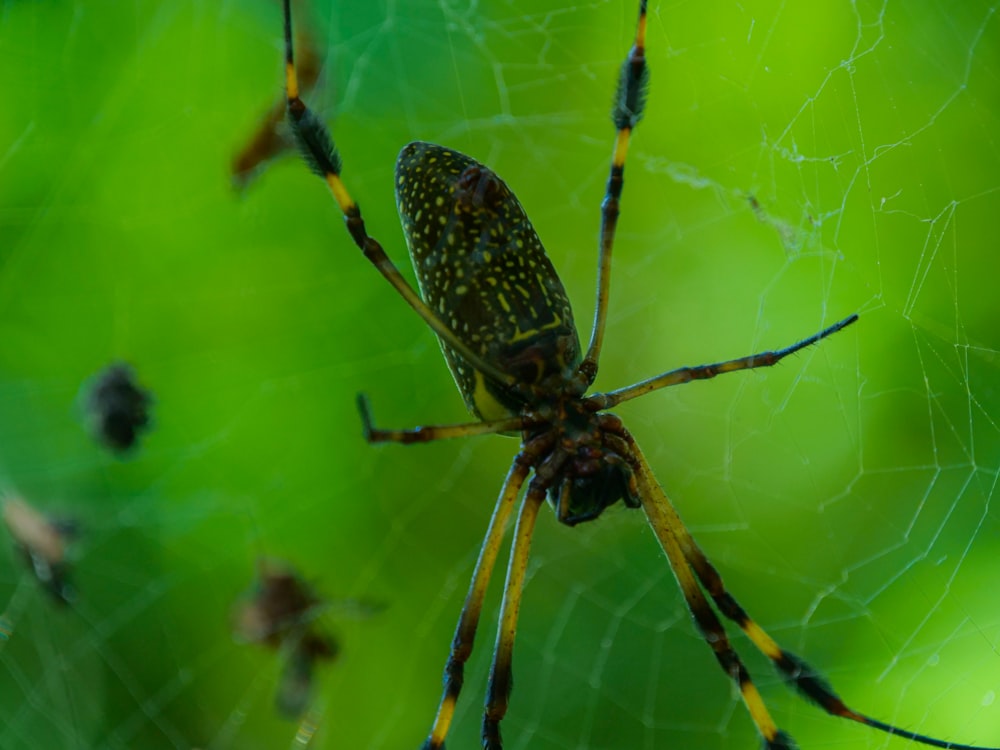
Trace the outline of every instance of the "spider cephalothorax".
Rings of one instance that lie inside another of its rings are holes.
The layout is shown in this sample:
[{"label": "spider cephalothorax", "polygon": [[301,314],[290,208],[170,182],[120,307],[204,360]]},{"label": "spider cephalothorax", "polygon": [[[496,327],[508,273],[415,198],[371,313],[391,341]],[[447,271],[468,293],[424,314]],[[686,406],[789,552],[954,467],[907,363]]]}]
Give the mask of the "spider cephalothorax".
[{"label": "spider cephalothorax", "polygon": [[570,526],[598,518],[604,510],[623,499],[628,507],[640,507],[639,499],[629,481],[631,470],[624,428],[620,420],[612,414],[595,412],[593,402],[577,397],[566,397],[545,404],[540,408],[523,416],[530,426],[524,430],[523,441],[526,448],[539,444],[544,449],[535,461],[536,478],[546,491],[558,521]]}]

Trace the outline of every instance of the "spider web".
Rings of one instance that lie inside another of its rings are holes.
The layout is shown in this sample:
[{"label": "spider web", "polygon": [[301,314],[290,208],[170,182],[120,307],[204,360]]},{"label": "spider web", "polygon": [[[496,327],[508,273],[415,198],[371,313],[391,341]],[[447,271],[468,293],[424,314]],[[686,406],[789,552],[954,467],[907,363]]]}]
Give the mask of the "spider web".
[{"label": "spider web", "polygon": [[[379,421],[390,427],[466,419],[434,340],[357,255],[324,188],[294,158],[279,161],[240,197],[228,185],[227,164],[280,89],[280,16],[274,2],[26,3],[0,2],[0,89],[7,93],[0,135],[0,484],[47,512],[78,518],[83,530],[73,549],[77,602],[58,611],[12,552],[0,557],[0,748],[418,748],[439,697],[441,668],[493,501],[516,444],[498,437],[406,448],[363,444],[353,395],[369,392]],[[858,310],[858,324],[776,368],[668,390],[619,409],[678,508],[742,604],[778,640],[822,670],[853,708],[916,731],[960,742],[1000,743],[1000,609],[994,591],[1000,547],[1000,387],[994,224],[1000,207],[1000,16],[991,2],[653,3],[649,20],[650,100],[629,157],[606,346],[597,388],[610,389],[667,369],[786,345]],[[598,212],[613,141],[607,114],[616,71],[633,33],[634,2],[416,0],[298,7],[326,64],[312,103],[332,122],[345,158],[345,178],[376,237],[405,265],[392,194],[392,165],[399,146],[414,138],[449,144],[493,166],[520,195],[567,286],[583,329],[591,314]],[[504,731],[507,748],[748,748],[757,742],[750,719],[694,628],[642,515],[616,507],[597,523],[562,529],[547,512],[539,522],[515,654],[516,685]],[[307,730],[273,711],[282,655],[233,641],[230,614],[262,555],[290,561],[331,603],[321,625],[341,643],[340,660],[320,670]],[[86,436],[77,404],[80,384],[110,361],[126,359],[156,396],[155,429],[130,461],[108,456]],[[903,747],[904,743],[827,716],[788,693],[762,657],[733,635],[777,722],[805,748]],[[476,745],[501,575],[496,576],[448,747]],[[350,618],[337,603],[356,598],[385,606],[370,617]]]}]

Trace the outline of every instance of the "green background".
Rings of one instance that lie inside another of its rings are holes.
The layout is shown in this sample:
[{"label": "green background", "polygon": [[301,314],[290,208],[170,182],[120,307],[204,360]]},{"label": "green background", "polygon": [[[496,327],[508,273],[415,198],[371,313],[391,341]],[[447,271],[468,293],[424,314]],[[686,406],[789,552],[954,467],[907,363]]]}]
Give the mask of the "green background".
[{"label": "green background", "polygon": [[[322,625],[341,642],[341,660],[319,674],[314,748],[417,748],[431,723],[448,643],[493,501],[517,443],[500,436],[414,447],[364,445],[353,397],[365,390],[385,427],[466,419],[434,339],[356,252],[325,189],[293,156],[279,161],[241,195],[231,187],[227,165],[281,90],[280,13],[273,2],[1,2],[0,19],[0,485],[48,512],[77,516],[85,530],[74,550],[78,603],[58,612],[13,554],[0,556],[0,602],[9,639],[0,644],[0,748],[287,748],[297,728],[273,713],[278,656],[232,640],[229,614],[262,554],[294,563],[332,603]],[[666,369],[785,345],[858,310],[859,324],[777,368],[656,393],[620,409],[674,501],[742,603],[776,638],[823,670],[855,709],[953,741],[1000,744],[1000,605],[995,594],[1000,548],[1000,390],[996,223],[1000,210],[1000,18],[989,2],[651,3],[648,44],[653,87],[628,163],[606,347],[597,389],[611,389]],[[583,330],[591,317],[598,215],[614,134],[607,118],[614,78],[635,24],[633,3],[398,1],[300,7],[327,65],[311,101],[334,128],[345,159],[344,177],[374,233],[409,275],[392,196],[394,155],[410,139],[447,143],[493,166],[519,195],[564,279]],[[639,515],[616,507],[598,522],[567,530],[545,512],[539,523],[515,659],[516,686],[504,731],[508,748],[750,748],[758,744],[743,707],[691,625],[662,555]],[[77,394],[86,378],[118,358],[131,362],[156,397],[155,429],[129,461],[111,458],[85,434]],[[904,747],[904,743],[823,715],[785,691],[765,660],[734,635],[778,722],[806,748]],[[495,584],[448,747],[475,747],[496,609]],[[385,605],[369,618],[343,614],[347,598]]]}]

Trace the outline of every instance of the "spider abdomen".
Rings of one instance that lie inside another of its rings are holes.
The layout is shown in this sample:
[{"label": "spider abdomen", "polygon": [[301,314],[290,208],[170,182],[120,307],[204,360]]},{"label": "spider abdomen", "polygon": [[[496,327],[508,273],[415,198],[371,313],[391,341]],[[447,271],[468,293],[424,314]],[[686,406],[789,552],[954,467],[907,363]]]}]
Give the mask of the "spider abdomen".
[{"label": "spider abdomen", "polygon": [[[466,345],[488,362],[527,386],[538,386],[572,373],[580,362],[580,347],[569,300],[562,284],[522,206],[508,186],[489,168],[461,153],[428,143],[416,142],[403,147],[396,164],[396,193],[398,210],[422,297]],[[444,355],[469,410],[482,420],[516,415],[525,405],[522,399],[503,389],[442,344]]]}]

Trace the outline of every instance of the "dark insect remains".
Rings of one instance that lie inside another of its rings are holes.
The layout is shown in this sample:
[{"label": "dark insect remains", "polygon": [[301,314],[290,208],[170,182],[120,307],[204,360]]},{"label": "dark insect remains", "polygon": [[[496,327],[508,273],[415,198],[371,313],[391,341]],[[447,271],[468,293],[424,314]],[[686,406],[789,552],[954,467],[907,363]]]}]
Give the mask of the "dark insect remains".
[{"label": "dark insect remains", "polygon": [[39,582],[59,605],[71,604],[75,600],[76,592],[70,581],[70,565],[67,554],[67,546],[78,531],[75,521],[51,519],[20,498],[12,497],[4,500],[2,506],[2,517],[10,535]]},{"label": "dark insect remains", "polygon": [[443,695],[423,750],[443,749],[463,682],[485,596],[510,519],[516,517],[482,724],[482,746],[488,750],[502,748],[500,724],[507,711],[512,683],[512,653],[531,540],[538,511],[547,498],[558,520],[570,526],[597,519],[605,509],[621,500],[627,507],[642,509],[663,550],[699,631],[741,696],[766,750],[794,749],[793,738],[776,726],[718,615],[737,625],[798,694],[828,713],[897,736],[935,747],[972,750],[973,746],[942,741],[879,721],[849,708],[815,669],[777,644],[734,599],[657,482],[644,454],[620,419],[606,410],[655,390],[742,370],[768,367],[856,322],[854,314],[789,347],[716,363],[676,369],[615,391],[585,395],[595,378],[605,330],[612,254],[630,138],[642,115],[649,81],[645,50],[647,2],[640,0],[635,38],[622,66],[611,114],[616,133],[609,176],[601,209],[595,318],[587,349],[581,348],[566,292],[525,212],[508,186],[488,167],[453,150],[419,141],[403,147],[396,165],[396,199],[421,294],[416,293],[366,228],[360,210],[341,179],[341,158],[327,129],[302,100],[293,57],[290,3],[284,0],[287,110],[291,129],[310,168],[329,185],[354,244],[436,334],[463,398],[477,422],[388,431],[374,426],[366,400],[359,398],[367,441],[409,443],[492,433],[518,433],[522,441],[497,499],[445,666]]},{"label": "dark insect remains", "polygon": [[138,384],[133,369],[128,365],[120,362],[108,366],[85,385],[87,416],[91,431],[98,440],[116,454],[125,455],[135,446],[141,433],[147,430],[151,425],[150,411],[153,401],[152,395]]},{"label": "dark insect remains", "polygon": [[300,576],[288,566],[262,559],[258,565],[258,576],[253,588],[236,606],[233,613],[233,632],[239,640],[263,645],[281,653],[285,659],[275,701],[279,713],[288,718],[299,718],[308,709],[313,692],[314,669],[317,664],[334,660],[339,650],[335,640],[321,631],[317,622],[318,614],[327,606]]}]

